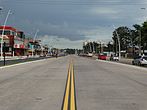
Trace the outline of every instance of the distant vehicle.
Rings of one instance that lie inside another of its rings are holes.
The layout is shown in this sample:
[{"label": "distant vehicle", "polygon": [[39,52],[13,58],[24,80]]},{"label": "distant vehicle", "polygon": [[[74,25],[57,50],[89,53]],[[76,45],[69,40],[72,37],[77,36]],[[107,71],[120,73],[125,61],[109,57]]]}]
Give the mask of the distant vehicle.
[{"label": "distant vehicle", "polygon": [[103,54],[99,54],[101,55],[98,55],[98,59],[102,60],[106,60],[107,58],[107,56]]},{"label": "distant vehicle", "polygon": [[142,66],[147,65],[147,56],[139,56],[135,58],[134,58],[132,62],[133,65],[137,65]]},{"label": "distant vehicle", "polygon": [[92,57],[93,55],[93,53],[88,53],[87,55],[88,57]]},{"label": "distant vehicle", "polygon": [[119,61],[119,57],[117,56],[113,56],[112,59],[114,61]]},{"label": "distant vehicle", "polygon": [[46,57],[46,55],[42,54],[41,53],[40,57]]}]

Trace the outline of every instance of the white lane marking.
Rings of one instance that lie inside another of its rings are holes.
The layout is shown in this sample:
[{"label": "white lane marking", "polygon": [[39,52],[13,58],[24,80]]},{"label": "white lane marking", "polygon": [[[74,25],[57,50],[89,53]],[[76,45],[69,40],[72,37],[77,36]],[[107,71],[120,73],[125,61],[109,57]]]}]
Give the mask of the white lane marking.
[{"label": "white lane marking", "polygon": [[20,65],[28,64],[32,63],[39,62],[47,60],[48,59],[40,59],[42,60],[31,61],[19,63],[10,65],[0,67],[0,69],[9,68],[7,67],[12,67]]},{"label": "white lane marking", "polygon": [[96,61],[105,62],[105,63],[114,64],[122,66],[131,67],[129,68],[139,69],[147,71],[147,68],[142,67],[133,65],[120,63],[116,62],[107,61],[101,60],[96,59]]}]

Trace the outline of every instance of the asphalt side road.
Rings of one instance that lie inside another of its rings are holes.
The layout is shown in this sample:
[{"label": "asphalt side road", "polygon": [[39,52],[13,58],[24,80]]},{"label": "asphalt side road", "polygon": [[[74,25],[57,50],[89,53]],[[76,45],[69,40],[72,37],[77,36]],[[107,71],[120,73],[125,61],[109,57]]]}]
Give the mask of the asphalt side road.
[{"label": "asphalt side road", "polygon": [[[72,94],[76,101],[70,105],[74,106],[75,104],[74,110],[91,110],[147,110],[147,69],[128,65],[111,62],[99,61],[93,60],[86,58],[75,56],[67,56],[65,57],[56,58],[48,59],[44,60],[33,63],[26,64],[0,69],[0,110],[68,110],[62,108],[63,104],[63,97],[68,96],[64,102],[68,109],[68,103],[71,99],[70,94]],[[69,67],[70,59],[73,59],[71,65]],[[66,90],[67,94],[66,96],[65,90]],[[73,84],[75,80],[75,85]]]}]

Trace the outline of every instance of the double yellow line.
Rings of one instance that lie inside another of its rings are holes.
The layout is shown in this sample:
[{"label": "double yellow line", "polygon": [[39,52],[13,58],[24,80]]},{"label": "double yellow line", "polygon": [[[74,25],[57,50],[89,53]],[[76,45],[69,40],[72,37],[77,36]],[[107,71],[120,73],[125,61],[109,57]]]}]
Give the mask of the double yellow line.
[{"label": "double yellow line", "polygon": [[66,85],[64,96],[63,100],[62,109],[63,110],[77,110],[76,103],[76,98],[75,87],[75,83],[74,72],[73,61],[71,61],[69,65],[68,72],[67,80]]}]

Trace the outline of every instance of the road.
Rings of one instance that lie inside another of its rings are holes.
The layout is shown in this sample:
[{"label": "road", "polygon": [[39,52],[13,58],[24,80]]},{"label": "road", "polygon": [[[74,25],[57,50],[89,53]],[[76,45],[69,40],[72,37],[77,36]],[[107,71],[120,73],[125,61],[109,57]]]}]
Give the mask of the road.
[{"label": "road", "polygon": [[[134,67],[130,65],[119,64],[112,62],[112,63],[101,61],[94,60],[76,56],[65,56],[67,57],[53,58],[47,59],[33,63],[24,64],[0,69],[0,110],[60,110],[70,100],[65,101],[67,95],[71,100],[74,94],[75,96],[75,110],[92,110],[147,110],[147,72],[146,68],[141,69],[140,67]],[[66,95],[66,92],[69,90],[70,92]],[[73,62],[71,63],[70,62],[72,58]],[[74,106],[73,104],[69,104],[70,105]],[[68,94],[73,94],[71,96]]]}]

